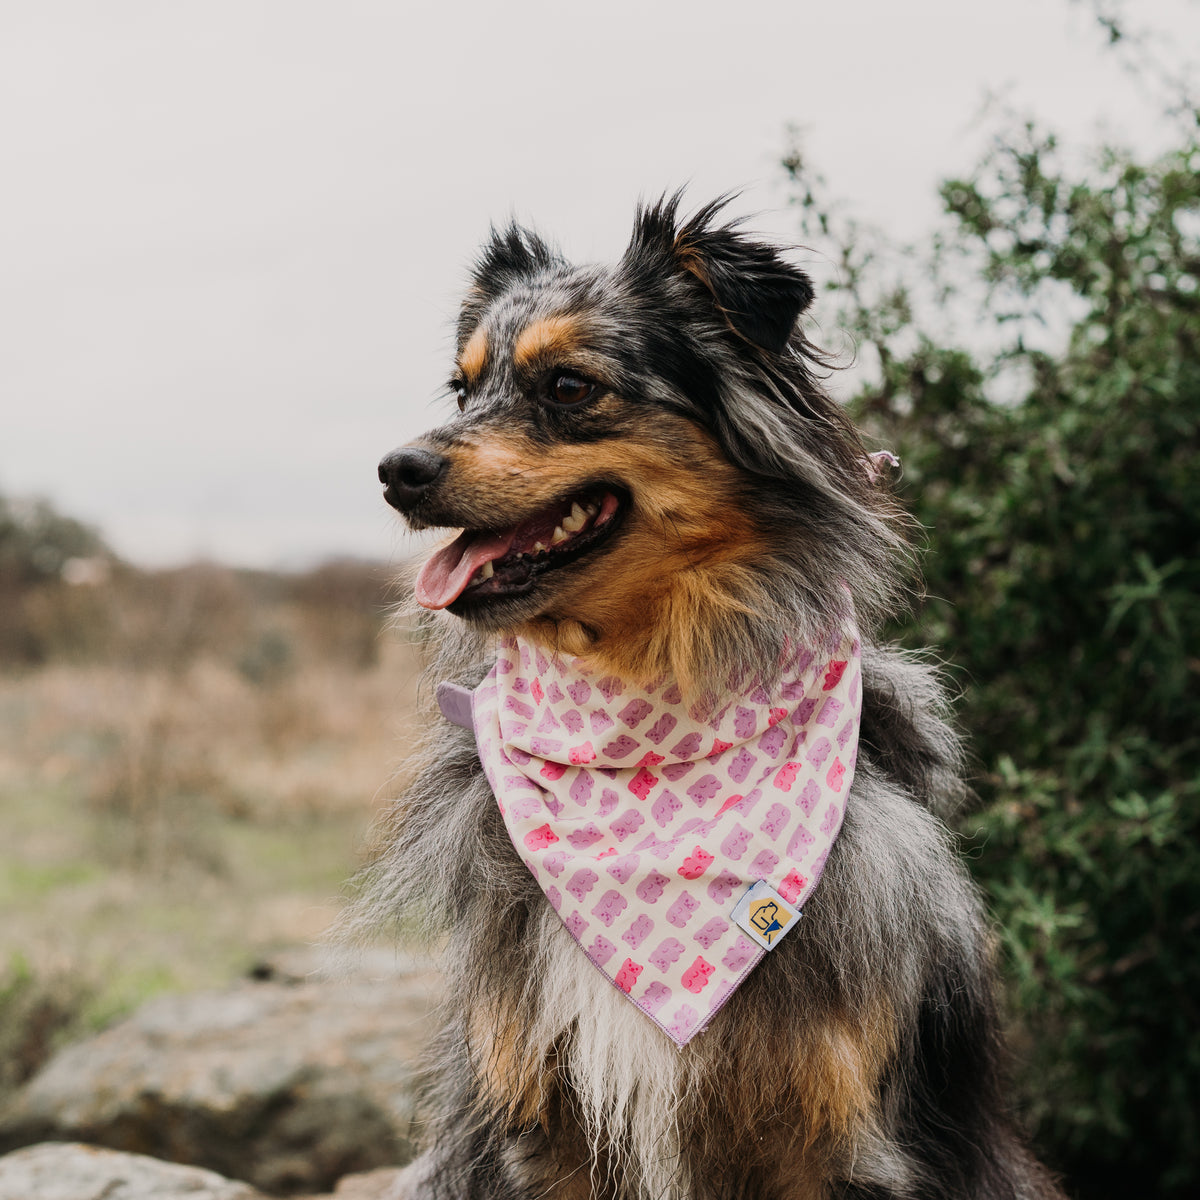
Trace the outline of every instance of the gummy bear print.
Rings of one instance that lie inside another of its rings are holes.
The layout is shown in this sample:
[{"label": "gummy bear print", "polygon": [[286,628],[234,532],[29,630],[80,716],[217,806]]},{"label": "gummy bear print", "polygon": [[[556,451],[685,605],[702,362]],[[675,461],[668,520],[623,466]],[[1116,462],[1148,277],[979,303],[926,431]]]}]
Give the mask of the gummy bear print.
[{"label": "gummy bear print", "polygon": [[825,677],[823,687],[823,691],[829,691],[836,687],[840,681],[847,665],[847,661],[835,661],[830,661]]},{"label": "gummy bear print", "polygon": [[669,790],[664,789],[651,808],[651,814],[659,826],[664,827],[671,823],[677,813],[682,810],[683,804],[681,800]]},{"label": "gummy bear print", "polygon": [[641,800],[646,800],[654,786],[658,782],[658,778],[651,773],[648,768],[643,766],[636,772],[627,789]]},{"label": "gummy bear print", "polygon": [[636,896],[646,904],[654,904],[661,898],[669,881],[668,877],[655,870],[651,869],[636,886]]},{"label": "gummy bear print", "polygon": [[597,935],[587,950],[587,954],[597,966],[603,967],[616,952],[617,946],[602,935]]},{"label": "gummy bear print", "polygon": [[621,893],[614,889],[606,891],[592,911],[592,915],[597,917],[605,926],[611,926],[613,922],[628,906],[628,901]]},{"label": "gummy bear print", "polygon": [[679,928],[685,927],[700,906],[700,900],[686,892],[678,897],[668,909],[666,913],[666,920],[671,924]]},{"label": "gummy bear print", "polygon": [[622,841],[633,834],[644,822],[644,817],[634,809],[629,809],[610,824],[610,830],[617,841]]},{"label": "gummy bear print", "polygon": [[655,1015],[670,998],[672,994],[670,987],[659,981],[653,981],[647,987],[645,992],[637,1002],[648,1014]]},{"label": "gummy bear print", "polygon": [[688,991],[698,995],[708,983],[710,978],[715,970],[715,966],[707,962],[702,956],[698,956],[692,964],[683,974],[681,978],[681,983]]},{"label": "gummy bear print", "polygon": [[604,835],[600,828],[593,822],[589,822],[583,826],[568,833],[566,839],[575,850],[581,850],[593,845],[602,840]]},{"label": "gummy bear print", "polygon": [[729,922],[720,917],[714,917],[703,925],[692,937],[705,949],[709,949],[729,930]]},{"label": "gummy bear print", "polygon": [[643,969],[643,965],[635,963],[631,958],[626,958],[617,973],[614,981],[619,988],[628,994],[636,983]]},{"label": "gummy bear print", "polygon": [[766,951],[745,938],[730,918],[732,906],[748,886],[761,878],[799,906],[815,884],[841,820],[856,761],[861,680],[856,651],[848,640],[834,656],[797,649],[782,683],[770,689],[746,670],[731,674],[727,689],[688,699],[670,678],[639,685],[613,676],[597,677],[512,638],[502,646],[494,673],[475,692],[476,735],[482,761],[516,848],[579,947],[615,986],[681,1044],[696,1034]]},{"label": "gummy bear print", "polygon": [[678,874],[689,881],[700,878],[714,861],[714,856],[700,846],[696,846],[692,852],[678,869]]},{"label": "gummy bear print", "polygon": [[592,869],[584,868],[575,872],[565,884],[565,889],[577,900],[582,901],[593,888],[600,878]]},{"label": "gummy bear print", "polygon": [[626,884],[633,878],[637,871],[640,861],[640,856],[634,852],[620,856],[610,863],[606,864],[605,869],[619,884]]},{"label": "gummy bear print", "polygon": [[649,957],[649,961],[661,971],[665,971],[681,957],[685,949],[684,944],[675,937],[667,937],[652,952]]},{"label": "gummy bear print", "polygon": [[560,840],[547,823],[527,834],[524,840],[526,847],[532,851],[544,849],[552,844],[556,843]]},{"label": "gummy bear print", "polygon": [[689,1005],[683,1005],[676,1011],[667,1031],[677,1040],[683,1041],[687,1039],[695,1029],[698,1023],[699,1013]]},{"label": "gummy bear print", "polygon": [[653,710],[652,704],[646,700],[638,698],[630,701],[617,715],[619,720],[631,729],[641,723]]},{"label": "gummy bear print", "polygon": [[626,930],[620,937],[633,949],[637,949],[654,928],[654,922],[646,914],[639,914]]}]

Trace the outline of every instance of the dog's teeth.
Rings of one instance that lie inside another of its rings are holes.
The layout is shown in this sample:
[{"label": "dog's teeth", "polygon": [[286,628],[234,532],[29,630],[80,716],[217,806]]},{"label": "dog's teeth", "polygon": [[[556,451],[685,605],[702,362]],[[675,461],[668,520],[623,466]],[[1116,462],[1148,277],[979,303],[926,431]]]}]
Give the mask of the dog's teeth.
[{"label": "dog's teeth", "polygon": [[539,541],[534,544],[533,551],[536,555],[547,551],[550,548],[540,541]]},{"label": "dog's teeth", "polygon": [[569,533],[578,532],[586,523],[588,516],[578,503],[574,501],[570,514],[562,520],[561,528]]},{"label": "dog's teeth", "polygon": [[494,569],[493,562],[488,560],[478,572],[478,577],[481,581],[485,581],[491,578],[494,574]]},{"label": "dog's teeth", "polygon": [[557,526],[553,533],[551,541],[551,546],[556,546],[564,542],[569,540],[569,535],[564,530],[564,526]]},{"label": "dog's teeth", "polygon": [[594,518],[598,510],[598,506],[594,503],[588,505],[585,510],[585,515],[586,519]]}]

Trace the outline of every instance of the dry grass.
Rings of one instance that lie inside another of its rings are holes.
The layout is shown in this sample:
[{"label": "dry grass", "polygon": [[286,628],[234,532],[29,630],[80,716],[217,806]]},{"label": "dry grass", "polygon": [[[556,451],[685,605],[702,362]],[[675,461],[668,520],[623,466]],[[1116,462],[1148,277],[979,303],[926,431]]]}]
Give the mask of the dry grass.
[{"label": "dry grass", "polygon": [[[124,617],[122,653],[58,656],[40,666],[0,674],[0,910],[0,1022],[14,1011],[2,1001],[10,993],[42,1023],[49,1019],[29,980],[49,981],[42,991],[70,997],[82,1022],[96,1025],[161,990],[219,985],[278,948],[319,940],[336,914],[339,892],[356,867],[370,822],[404,751],[414,697],[417,659],[403,632],[381,632],[383,600],[363,614],[362,605],[340,600],[324,582],[311,596],[250,594],[209,569],[196,597],[172,583],[158,637],[134,638]],[[144,577],[137,588],[154,595]]]}]

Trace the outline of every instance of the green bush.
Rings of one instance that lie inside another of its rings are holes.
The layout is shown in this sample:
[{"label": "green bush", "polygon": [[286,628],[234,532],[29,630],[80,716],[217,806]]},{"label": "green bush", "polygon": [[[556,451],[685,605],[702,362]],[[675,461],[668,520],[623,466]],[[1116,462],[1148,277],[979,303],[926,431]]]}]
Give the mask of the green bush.
[{"label": "green bush", "polygon": [[[1175,151],[1152,163],[1109,149],[1073,172],[1052,139],[1028,125],[1001,137],[975,174],[941,188],[952,228],[926,257],[929,273],[904,275],[860,229],[839,218],[796,152],[787,159],[805,232],[815,245],[836,245],[843,321],[878,371],[852,402],[861,423],[904,462],[899,492],[929,535],[923,570],[929,596],[914,619],[893,631],[907,645],[933,645],[961,671],[961,717],[977,759],[980,806],[961,826],[974,869],[1000,924],[1023,1110],[1048,1161],[1065,1172],[1070,1190],[1087,1197],[1195,1195],[1200,1181],[1200,472],[1200,153],[1193,122]],[[971,325],[970,350],[946,332],[948,312]],[[914,316],[931,294],[930,317]]]},{"label": "green bush", "polygon": [[109,553],[95,530],[72,518],[62,515],[47,501],[39,499],[12,499],[0,495],[0,577],[27,584],[59,578],[67,562],[74,558],[86,558]]},{"label": "green bush", "polygon": [[94,529],[60,513],[46,501],[38,499],[15,499],[0,494],[0,667],[41,663],[58,651],[68,655],[91,643],[90,633],[106,624],[90,588],[74,589],[63,580],[79,564],[106,570],[112,556]]}]

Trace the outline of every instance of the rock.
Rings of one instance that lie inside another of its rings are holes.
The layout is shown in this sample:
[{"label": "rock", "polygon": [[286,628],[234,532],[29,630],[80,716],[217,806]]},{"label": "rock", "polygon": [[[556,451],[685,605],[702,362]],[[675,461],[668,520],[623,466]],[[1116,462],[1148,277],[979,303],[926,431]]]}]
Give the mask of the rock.
[{"label": "rock", "polygon": [[[425,1155],[400,1169],[394,1169],[346,1177],[339,1183],[332,1200],[425,1200],[434,1193],[430,1183],[431,1161]],[[322,1197],[309,1197],[300,1200],[326,1200]]]},{"label": "rock", "polygon": [[[371,1172],[347,1176],[338,1182],[332,1200],[404,1200],[405,1194],[397,1191],[407,1173],[405,1169],[383,1168]],[[324,1200],[324,1197],[312,1197],[311,1200]]]},{"label": "rock", "polygon": [[[163,1162],[159,1159],[76,1143],[43,1143],[0,1156],[0,1200],[197,1200],[269,1200],[264,1194],[241,1182],[231,1181],[209,1170]],[[385,1168],[343,1177],[331,1195],[302,1197],[297,1200],[399,1200],[397,1189],[409,1171]]]},{"label": "rock", "polygon": [[207,1170],[163,1162],[148,1157],[71,1143],[48,1143],[27,1147],[0,1158],[0,1200],[178,1200],[265,1200],[259,1192],[243,1183],[233,1182]]},{"label": "rock", "polygon": [[432,1031],[430,1016],[438,980],[433,973],[412,971],[395,978],[370,981],[246,983],[226,991],[158,998],[109,1031],[59,1052],[19,1093],[0,1117],[0,1151],[47,1140],[81,1141],[209,1169],[277,1194],[328,1191],[346,1174],[407,1163],[413,1152],[407,1137],[412,1115],[413,1066]]}]

